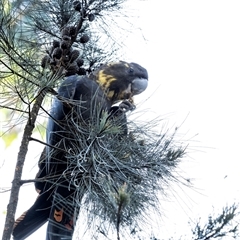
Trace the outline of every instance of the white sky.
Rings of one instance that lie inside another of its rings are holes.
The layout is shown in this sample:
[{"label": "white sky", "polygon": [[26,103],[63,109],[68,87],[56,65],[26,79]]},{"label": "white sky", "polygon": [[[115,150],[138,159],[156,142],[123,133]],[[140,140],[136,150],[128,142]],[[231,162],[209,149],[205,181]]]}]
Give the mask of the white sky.
[{"label": "white sky", "polygon": [[[185,140],[190,140],[190,152],[188,158],[180,168],[193,180],[194,190],[184,190],[185,194],[181,193],[178,189],[169,202],[163,201],[162,206],[165,210],[162,225],[166,225],[166,229],[161,229],[161,235],[171,236],[175,231],[181,233],[187,225],[189,216],[192,220],[200,214],[206,217],[214,205],[218,209],[222,207],[227,203],[239,202],[240,194],[239,152],[240,120],[239,106],[240,100],[239,88],[240,70],[240,1],[203,0],[201,1],[171,0],[165,1],[149,0],[139,2],[133,7],[139,9],[140,18],[136,22],[142,28],[142,32],[136,30],[133,35],[126,40],[127,61],[134,61],[147,68],[149,75],[149,88],[136,99],[142,109],[150,108],[149,113],[150,117],[159,114],[166,118],[169,128],[182,125],[179,131]],[[10,182],[12,171],[10,165],[14,166],[18,147],[17,144],[3,156],[6,161],[4,167],[0,171],[0,184],[5,186],[2,179],[3,173],[8,172]],[[22,190],[18,211],[18,215],[29,207],[34,200],[34,189],[31,185],[29,190]],[[34,165],[31,159],[25,173],[28,179],[36,174],[36,168],[32,170]],[[8,199],[1,194],[0,201],[0,213],[5,210]],[[3,227],[4,215],[0,214],[0,226]],[[14,153],[14,157],[9,160],[9,152]],[[33,153],[40,150],[37,144]],[[29,239],[35,239],[38,234],[34,234]],[[142,40],[142,33],[147,40]]]},{"label": "white sky", "polygon": [[[202,195],[189,193],[189,197],[194,196],[190,204],[186,199],[193,216],[196,212],[202,214],[211,210],[212,205],[221,207],[227,202],[239,201],[240,196],[239,151],[240,118],[239,105],[240,98],[238,85],[240,74],[240,17],[239,13],[240,7],[240,1],[150,1],[142,2],[141,19],[143,33],[148,40],[146,46],[137,44],[130,47],[139,62],[149,70],[149,88],[144,94],[147,98],[159,86],[155,93],[146,103],[158,113],[162,115],[170,113],[169,123],[178,126],[188,117],[178,132],[186,133],[186,139],[198,134],[190,143],[190,147],[197,150],[189,155],[192,159],[182,167],[194,179],[195,186]],[[176,224],[181,226],[184,218],[182,213],[181,218]],[[179,211],[181,207],[176,204],[174,211],[176,216],[175,208]],[[177,221],[174,217],[170,221]]]}]

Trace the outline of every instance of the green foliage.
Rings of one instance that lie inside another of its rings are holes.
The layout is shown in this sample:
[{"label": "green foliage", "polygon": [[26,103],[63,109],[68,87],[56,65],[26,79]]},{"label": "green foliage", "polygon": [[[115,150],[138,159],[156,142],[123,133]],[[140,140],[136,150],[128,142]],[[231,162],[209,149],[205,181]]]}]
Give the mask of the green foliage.
[{"label": "green foliage", "polygon": [[[116,51],[108,38],[108,47],[104,46],[103,41],[98,41],[95,39],[100,39],[96,30],[98,23],[106,11],[120,10],[120,4],[124,1],[95,1],[84,1],[81,9],[85,9],[81,12],[75,11],[73,7],[73,0],[69,1],[56,0],[46,1],[35,1],[37,0],[24,1],[16,0],[14,1],[5,0],[0,3],[0,70],[0,107],[10,110],[14,115],[11,119],[17,119],[21,118],[21,124],[28,119],[32,104],[35,100],[39,92],[46,88],[50,89],[54,88],[58,85],[58,81],[61,77],[62,69],[59,69],[60,74],[54,75],[47,69],[41,68],[41,60],[46,53],[54,40],[61,40],[62,29],[67,26],[73,26],[78,27],[78,32],[72,43],[81,53],[81,58],[86,69],[89,70],[95,66],[99,65],[101,61],[107,61],[114,58]],[[13,127],[20,123],[16,120],[16,122],[12,121],[11,128],[2,130],[1,134],[8,147],[16,136],[17,131]],[[83,45],[78,41],[86,32],[91,37],[89,43]],[[87,17],[91,14],[95,16],[95,20],[90,22]],[[7,114],[6,111],[2,112]]]},{"label": "green foliage", "polygon": [[238,209],[238,205],[234,204],[233,205],[224,207],[221,213],[215,216],[211,214],[210,216],[209,214],[208,221],[204,225],[200,224],[200,221],[197,222],[195,227],[192,231],[194,240],[198,240],[219,239],[224,239],[227,237],[238,238],[239,236],[239,228],[238,230],[239,225],[236,220],[236,218],[239,214]]},{"label": "green foliage", "polygon": [[[54,89],[65,74],[65,68],[61,66],[56,72],[51,69],[41,67],[41,60],[46,50],[55,39],[64,38],[61,35],[62,28],[70,24],[76,24],[77,33],[71,41],[70,50],[74,42],[78,48],[78,36],[82,45],[81,35],[88,29],[89,22],[94,21],[93,17],[87,18],[88,14],[99,14],[105,9],[116,9],[122,1],[107,1],[84,1],[82,6],[85,11],[78,11],[74,10],[72,5],[73,1],[63,1],[59,0],[53,1],[25,1],[20,0],[10,1],[5,0],[0,2],[0,100],[1,98],[0,107],[7,109],[14,114],[14,118],[21,121],[11,122],[11,126],[2,133],[7,146],[12,143],[14,134],[10,134],[10,130],[16,133],[14,127],[18,124],[26,123],[14,173],[14,180],[12,186],[10,199],[8,207],[3,237],[4,240],[9,239],[12,231],[20,186],[22,170],[27,152],[29,141],[34,139],[31,137],[38,115],[42,112],[47,113],[43,105],[44,99],[49,94],[57,95]],[[92,61],[88,70],[93,66]],[[86,52],[85,46],[81,48]],[[85,38],[84,44],[87,42]]]},{"label": "green foliage", "polygon": [[109,234],[109,229],[116,230],[119,240],[122,233],[133,226],[146,224],[148,212],[151,208],[156,214],[160,214],[158,195],[160,193],[164,194],[164,190],[173,181],[179,183],[173,174],[178,166],[178,164],[185,155],[185,148],[181,143],[177,143],[174,139],[175,134],[161,133],[157,133],[152,130],[161,120],[155,121],[143,122],[136,124],[130,121],[128,122],[129,134],[125,135],[121,130],[123,126],[121,121],[112,121],[106,113],[103,118],[99,119],[99,110],[90,110],[94,114],[89,121],[85,122],[81,119],[77,119],[69,115],[65,128],[68,130],[68,138],[63,139],[62,145],[70,144],[67,156],[69,164],[63,175],[50,180],[52,183],[57,182],[63,177],[69,182],[69,188],[72,183],[76,188],[74,199],[78,199],[76,204],[80,206],[80,210],[87,212],[88,223],[90,227],[97,222],[100,223],[102,231],[107,235]]},{"label": "green foliage", "polygon": [[[118,41],[114,41],[113,33],[106,29],[112,17],[112,12],[119,11],[124,0],[91,0],[81,1],[79,6],[73,6],[73,0],[68,1],[62,0],[21,0],[9,1],[5,0],[0,3],[0,92],[1,100],[0,107],[7,109],[15,114],[15,119],[21,119],[21,123],[27,122],[23,143],[19,152],[20,167],[15,169],[22,169],[27,149],[27,145],[32,133],[38,113],[48,116],[43,100],[47,94],[56,95],[55,89],[68,69],[71,58],[62,64],[57,65],[57,70],[52,71],[56,54],[53,54],[54,40],[68,45],[63,48],[71,53],[77,49],[79,53],[79,59],[83,61],[83,67],[86,73],[90,72],[102,62],[106,62],[115,58],[116,51],[122,44]],[[128,122],[129,132],[127,136],[123,136],[121,122],[111,122],[107,113],[99,120],[100,113],[96,111],[96,116],[91,117],[93,121],[89,123],[70,118],[69,139],[63,139],[63,142],[70,139],[72,144],[71,149],[65,149],[68,154],[69,166],[61,177],[65,177],[68,181],[76,187],[75,200],[82,209],[87,211],[89,225],[98,221],[107,236],[109,228],[116,230],[118,239],[124,228],[139,225],[146,220],[147,213],[151,208],[159,213],[158,193],[164,193],[164,189],[172,181],[179,183],[173,174],[179,163],[185,155],[185,146],[174,141],[175,134],[157,133],[150,129],[156,128],[156,120],[137,124],[133,122]],[[11,144],[17,132],[13,129],[12,134],[8,130],[7,135],[6,145]],[[41,61],[44,55],[48,55],[50,67],[42,66]],[[20,187],[21,171],[19,170],[18,175],[12,190]],[[67,34],[63,33],[69,27],[75,27],[76,33]],[[60,59],[65,55],[62,47]],[[57,179],[51,179],[52,182],[57,184]],[[13,215],[9,222],[13,223]],[[7,230],[11,231],[11,226],[8,226]],[[18,197],[13,195],[13,200]],[[98,30],[102,31],[100,35]]]}]

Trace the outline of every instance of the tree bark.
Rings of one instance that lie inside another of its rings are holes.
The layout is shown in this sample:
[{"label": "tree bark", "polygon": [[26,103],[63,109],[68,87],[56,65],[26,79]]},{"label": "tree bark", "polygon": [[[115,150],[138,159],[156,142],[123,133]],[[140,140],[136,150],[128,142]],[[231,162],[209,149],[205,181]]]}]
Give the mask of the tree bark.
[{"label": "tree bark", "polygon": [[2,240],[10,240],[14,224],[16,211],[18,202],[19,191],[20,191],[22,173],[25,160],[28,149],[29,142],[33,131],[38,114],[40,108],[46,93],[45,91],[40,91],[35,101],[32,109],[29,115],[29,118],[25,127],[17,159],[17,161],[14,174],[14,178],[12,182],[12,186],[10,196],[9,202],[7,207],[7,211],[3,233]]}]

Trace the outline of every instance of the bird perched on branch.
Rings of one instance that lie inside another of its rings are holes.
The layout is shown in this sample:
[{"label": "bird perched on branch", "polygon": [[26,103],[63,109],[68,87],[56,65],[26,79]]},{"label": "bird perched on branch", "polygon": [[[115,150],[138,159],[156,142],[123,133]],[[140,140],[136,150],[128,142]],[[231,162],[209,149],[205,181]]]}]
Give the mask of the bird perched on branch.
[{"label": "bird perched on branch", "polygon": [[[73,134],[75,127],[82,126],[81,130],[83,133],[85,128],[91,128],[90,124],[99,124],[107,113],[107,121],[116,120],[120,119],[123,134],[127,134],[127,122],[125,112],[134,109],[132,98],[134,95],[139,94],[147,88],[148,82],[148,74],[146,69],[135,63],[128,63],[120,60],[120,62],[104,64],[88,76],[82,76],[74,75],[66,77],[59,89],[50,113],[47,129],[47,144],[43,152],[39,162],[39,172],[36,179],[44,179],[44,181],[36,181],[35,185],[39,195],[32,207],[16,220],[13,232],[13,236],[15,240],[19,240],[24,239],[30,235],[48,221],[47,235],[46,240],[71,239],[79,210],[79,206],[74,204],[76,196],[76,184],[72,182],[68,176],[72,174],[71,162],[70,161],[72,149],[76,141],[84,141],[86,145],[90,143],[90,136],[83,137],[86,139],[76,139]],[[118,106],[113,106],[113,104],[122,101]],[[81,193],[84,194],[84,188]]]}]

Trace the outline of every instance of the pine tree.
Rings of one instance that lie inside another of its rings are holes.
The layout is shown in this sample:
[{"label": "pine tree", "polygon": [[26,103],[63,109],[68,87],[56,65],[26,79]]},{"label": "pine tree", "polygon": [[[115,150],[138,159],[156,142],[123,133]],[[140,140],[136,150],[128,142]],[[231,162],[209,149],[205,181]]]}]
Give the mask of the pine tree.
[{"label": "pine tree", "polygon": [[[29,142],[36,141],[42,142],[32,137],[32,133],[36,124],[36,120],[40,112],[48,115],[44,105],[51,96],[57,96],[56,88],[65,76],[78,75],[89,75],[103,63],[108,62],[116,58],[116,54],[120,44],[115,39],[112,31],[108,32],[106,18],[113,11],[119,12],[124,0],[98,0],[68,1],[61,0],[39,1],[32,0],[24,1],[13,1],[3,0],[0,4],[0,39],[1,107],[16,114],[21,119],[25,126],[16,164],[14,179],[12,183],[11,193],[2,240],[10,239],[13,227],[18,200],[19,188],[28,181],[22,180],[22,172]],[[124,140],[119,139],[120,122],[110,126],[106,116],[98,124],[92,123],[86,131],[78,121],[76,127],[70,134],[74,134],[75,138],[84,139],[79,144],[75,146],[70,156],[74,163],[83,149],[90,149],[88,138],[91,134],[97,144],[91,147],[91,151],[85,151],[83,165],[71,167],[72,180],[81,188],[81,184],[88,182],[88,187],[84,195],[83,201],[79,202],[80,208],[86,211],[89,223],[96,223],[96,233],[107,237],[111,228],[115,231],[118,240],[124,235],[124,228],[134,232],[135,226],[140,226],[150,208],[159,211],[158,193],[164,193],[164,189],[172,181],[178,182],[174,175],[174,171],[186,153],[186,146],[175,141],[175,133],[171,134],[167,132],[156,133],[152,128],[159,123],[159,119],[148,122],[138,123],[128,120],[128,133]],[[81,174],[81,181],[78,176],[80,169],[90,168],[88,159],[91,159],[91,174]],[[81,190],[77,194],[82,195]]]}]

